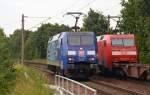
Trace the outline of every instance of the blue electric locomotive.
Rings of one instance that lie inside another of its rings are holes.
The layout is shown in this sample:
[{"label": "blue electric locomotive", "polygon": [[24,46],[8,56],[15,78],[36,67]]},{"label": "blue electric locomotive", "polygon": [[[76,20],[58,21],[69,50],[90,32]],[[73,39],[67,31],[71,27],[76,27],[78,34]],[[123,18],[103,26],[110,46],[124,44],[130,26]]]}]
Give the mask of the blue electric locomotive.
[{"label": "blue electric locomotive", "polygon": [[96,70],[96,69],[98,62],[98,52],[97,45],[96,36],[94,32],[63,32],[61,33],[56,35],[49,39],[48,44],[47,54],[48,62],[48,68],[57,73],[64,75],[68,77],[80,77],[78,78],[84,77],[88,77],[93,74]]}]

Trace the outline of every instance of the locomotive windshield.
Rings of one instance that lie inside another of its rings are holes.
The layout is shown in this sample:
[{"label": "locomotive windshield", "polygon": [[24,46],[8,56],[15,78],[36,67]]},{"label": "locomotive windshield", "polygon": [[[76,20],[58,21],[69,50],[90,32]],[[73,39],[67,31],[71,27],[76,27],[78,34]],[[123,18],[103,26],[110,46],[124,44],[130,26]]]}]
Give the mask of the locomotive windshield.
[{"label": "locomotive windshield", "polygon": [[68,38],[68,44],[71,45],[93,45],[94,43],[93,36],[91,35],[86,35],[78,36],[80,35],[73,36],[75,35],[70,35]]},{"label": "locomotive windshield", "polygon": [[69,45],[80,45],[80,36],[69,36],[69,37],[68,41]]},{"label": "locomotive windshield", "polygon": [[113,38],[112,41],[112,46],[134,46],[135,45],[134,40],[135,39],[123,38]]}]

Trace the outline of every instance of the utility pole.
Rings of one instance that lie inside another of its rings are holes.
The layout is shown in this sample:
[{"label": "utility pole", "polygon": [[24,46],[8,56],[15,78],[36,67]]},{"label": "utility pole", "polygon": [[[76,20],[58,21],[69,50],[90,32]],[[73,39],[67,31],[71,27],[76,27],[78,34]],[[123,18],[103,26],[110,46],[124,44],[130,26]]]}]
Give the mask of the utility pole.
[{"label": "utility pole", "polygon": [[24,60],[24,17],[25,17],[23,13],[22,16],[22,21],[21,19],[22,25],[22,42],[21,55],[21,62],[23,66]]},{"label": "utility pole", "polygon": [[[35,18],[39,19],[44,18],[48,18],[45,20],[41,22],[43,22],[47,21],[47,20],[51,18],[49,17],[34,17],[24,16],[24,14],[22,14],[22,21],[21,19],[22,26],[21,30],[22,34],[21,32],[22,36],[22,40],[21,49],[21,64],[25,63],[24,62],[24,37],[25,29],[24,31],[25,22],[25,18]],[[39,25],[38,23],[37,25]],[[32,26],[31,28],[33,28]],[[35,27],[35,26],[34,25],[34,27]]]}]

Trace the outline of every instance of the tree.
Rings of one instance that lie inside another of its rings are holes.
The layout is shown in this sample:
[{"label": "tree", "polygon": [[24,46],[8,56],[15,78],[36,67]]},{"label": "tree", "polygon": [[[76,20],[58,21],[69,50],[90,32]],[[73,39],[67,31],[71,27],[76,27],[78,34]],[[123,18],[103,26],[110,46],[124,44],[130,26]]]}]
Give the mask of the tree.
[{"label": "tree", "polygon": [[44,24],[40,27],[37,29],[38,30],[32,33],[31,34],[27,40],[25,44],[25,51],[29,51],[25,53],[25,55],[27,59],[42,58],[46,58],[47,50],[47,45],[49,38],[56,34],[60,33],[64,31],[68,31],[71,29],[68,26],[56,24],[52,24],[48,23],[49,24]]},{"label": "tree", "polygon": [[28,51],[26,52],[25,53],[25,59],[31,59],[36,58],[38,54],[35,53],[39,52],[37,50],[37,44],[36,46],[37,42],[36,44],[37,40],[36,42],[37,36],[35,32],[31,32],[31,34],[30,34],[28,39],[27,40],[25,44],[25,51]]},{"label": "tree", "polygon": [[149,28],[150,24],[150,11],[149,13],[150,7],[149,7],[150,5],[150,1],[148,0],[127,0],[129,1],[122,0],[122,4],[123,8],[121,12],[122,16],[123,20],[122,18],[121,25],[121,31],[124,31],[124,33],[131,33],[136,35],[137,42],[140,50],[140,56],[141,60],[143,63],[147,63],[150,59],[150,47],[149,49],[150,42],[150,26]]},{"label": "tree", "polygon": [[90,9],[90,11],[89,11],[87,16],[85,16],[83,22],[84,20],[83,25],[83,30],[86,31],[93,31],[97,33],[99,35],[100,35],[104,34],[107,30],[108,22],[105,16],[100,12],[95,12],[94,10]]},{"label": "tree", "polygon": [[[13,58],[20,59],[21,55],[21,43],[22,37],[21,39],[22,36],[21,35],[22,31],[18,29],[17,30],[16,29],[12,35],[11,34],[9,40],[11,44],[10,47],[11,45],[11,53]],[[29,31],[25,30],[24,35],[24,39],[25,43],[26,41],[29,36],[31,32],[32,31]]]},{"label": "tree", "polygon": [[14,76],[13,70],[12,66],[13,66],[12,62],[10,62],[10,57],[11,59],[10,52],[10,45],[7,38],[4,33],[3,31],[4,30],[0,28],[0,95],[4,95],[9,91],[9,87],[11,86]]}]

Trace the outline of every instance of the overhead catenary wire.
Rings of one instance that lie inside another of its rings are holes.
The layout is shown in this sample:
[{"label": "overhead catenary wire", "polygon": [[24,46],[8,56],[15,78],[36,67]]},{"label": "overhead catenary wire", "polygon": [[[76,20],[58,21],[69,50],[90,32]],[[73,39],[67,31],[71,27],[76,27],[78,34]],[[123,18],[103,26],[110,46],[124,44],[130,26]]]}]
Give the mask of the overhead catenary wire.
[{"label": "overhead catenary wire", "polygon": [[[57,15],[51,17],[52,18],[58,17],[56,16],[58,15],[65,14],[63,13],[67,12],[67,10],[71,8],[77,4],[78,2],[79,4],[79,1],[81,2],[81,0],[80,0],[78,1],[73,2],[69,7],[67,7],[63,12],[62,10],[59,14],[55,14]],[[38,28],[37,27],[45,22],[46,22],[51,18],[47,17],[49,19],[46,19],[40,22],[33,26],[27,29],[30,30],[34,28]],[[77,10],[82,10],[87,7],[92,3],[97,0],[91,0],[91,1],[87,3],[87,4]],[[47,18],[45,17],[31,17],[25,16],[28,18]],[[62,21],[61,20],[61,22],[62,22]],[[63,20],[63,22],[64,22],[64,21]]]},{"label": "overhead catenary wire", "polygon": [[83,0],[78,0],[74,2],[69,6],[64,9],[64,10],[57,14],[51,17],[53,18],[57,17],[58,14],[59,16],[65,14],[67,12],[77,4]]},{"label": "overhead catenary wire", "polygon": [[[83,6],[76,10],[81,12],[81,10],[85,9],[87,7],[91,4],[95,2],[97,0],[91,0]],[[61,20],[62,23],[68,19],[66,18],[64,19]]]},{"label": "overhead catenary wire", "polygon": [[[70,7],[64,8],[66,9],[57,14],[51,17],[52,19],[56,17],[58,16],[56,15],[60,15],[65,13],[65,10],[67,13],[67,9],[68,11],[69,9],[74,7],[78,2],[79,4],[79,1],[81,2],[83,0],[79,0],[74,2],[69,6]],[[95,2],[97,0],[91,0],[88,2],[83,6],[78,9],[78,11],[80,11],[84,9],[90,5],[91,4]],[[47,20],[44,20],[29,28],[29,30],[34,29],[32,28],[37,28],[37,27],[45,22],[46,22],[50,19],[45,19]],[[29,17],[32,18],[45,18],[43,17]],[[67,21],[62,19],[60,22],[63,23],[65,21]]]},{"label": "overhead catenary wire", "polygon": [[90,5],[91,4],[95,2],[97,0],[92,0],[90,1],[85,5],[79,8],[77,11],[80,11],[84,9]]},{"label": "overhead catenary wire", "polygon": [[[74,2],[68,7],[64,9],[66,10],[60,12],[60,13],[55,15],[55,16],[52,16],[52,18],[58,17],[57,16],[58,15],[62,15],[62,16],[70,10],[71,12],[71,8],[72,8],[80,2],[84,0],[78,0]],[[67,18],[61,18],[60,23],[64,24],[62,23],[64,23],[64,20],[65,22]]]},{"label": "overhead catenary wire", "polygon": [[28,16],[24,16],[27,18],[37,19],[42,18],[40,19],[45,18],[51,18],[49,17],[38,17]]},{"label": "overhead catenary wire", "polygon": [[50,19],[52,18],[50,17],[48,17],[48,18],[42,21],[31,27],[26,30],[30,30],[34,28],[38,28],[37,27],[45,22],[46,22]]},{"label": "overhead catenary wire", "polygon": [[[65,10],[60,12],[60,13],[53,16],[51,18],[54,18],[58,16],[56,15],[60,15],[66,13],[64,12],[68,12],[66,11],[71,8],[77,4],[78,3],[82,1],[83,0],[78,0],[74,2],[70,5],[68,6],[70,7],[65,8]],[[47,22],[50,18],[48,17],[29,17],[30,18],[49,18],[42,21],[31,27],[26,30],[30,30],[34,28],[38,28],[37,27],[45,22]],[[27,18],[28,18],[28,16],[26,16]]]}]

